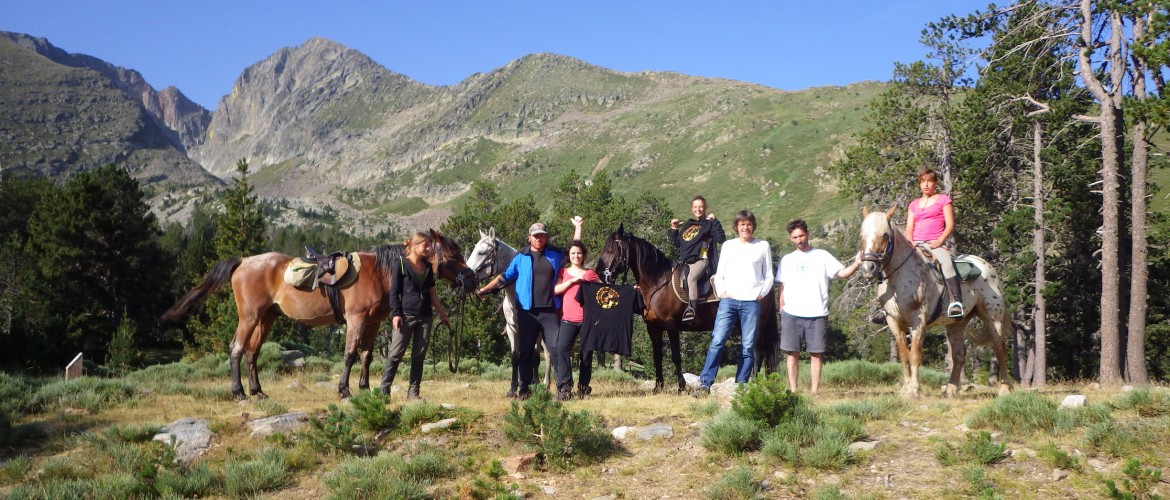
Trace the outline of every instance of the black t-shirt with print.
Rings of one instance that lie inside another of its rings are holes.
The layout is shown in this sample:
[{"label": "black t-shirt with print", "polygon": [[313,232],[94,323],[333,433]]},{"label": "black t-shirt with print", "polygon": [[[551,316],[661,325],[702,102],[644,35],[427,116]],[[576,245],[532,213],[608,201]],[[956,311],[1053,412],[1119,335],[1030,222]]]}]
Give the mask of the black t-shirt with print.
[{"label": "black t-shirt with print", "polygon": [[584,314],[581,326],[581,339],[582,351],[593,351],[608,352],[626,356],[630,355],[633,329],[633,314],[641,315],[644,309],[642,294],[632,286],[585,282],[580,285],[576,298],[582,305]]}]

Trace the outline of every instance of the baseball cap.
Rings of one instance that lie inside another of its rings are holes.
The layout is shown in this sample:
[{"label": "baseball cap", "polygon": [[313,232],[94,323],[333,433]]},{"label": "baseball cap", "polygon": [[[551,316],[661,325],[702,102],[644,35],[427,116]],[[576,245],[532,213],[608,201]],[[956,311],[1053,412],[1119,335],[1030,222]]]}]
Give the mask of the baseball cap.
[{"label": "baseball cap", "polygon": [[548,234],[545,228],[544,224],[538,222],[531,225],[529,229],[529,235]]}]

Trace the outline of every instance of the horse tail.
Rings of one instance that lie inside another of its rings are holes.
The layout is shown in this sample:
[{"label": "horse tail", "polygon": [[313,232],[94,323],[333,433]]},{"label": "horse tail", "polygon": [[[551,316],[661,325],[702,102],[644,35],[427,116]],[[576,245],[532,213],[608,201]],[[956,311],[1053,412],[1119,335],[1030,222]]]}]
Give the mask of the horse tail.
[{"label": "horse tail", "polygon": [[201,302],[211,293],[229,281],[236,268],[241,264],[242,258],[237,257],[224,260],[214,265],[202,281],[185,295],[171,308],[160,317],[160,323],[167,323],[185,315],[191,307]]},{"label": "horse tail", "polygon": [[780,335],[776,305],[775,289],[765,297],[760,309],[760,316],[757,326],[757,331],[754,348],[757,360],[757,371],[763,369],[767,373],[776,373],[780,365],[781,355],[780,348]]}]

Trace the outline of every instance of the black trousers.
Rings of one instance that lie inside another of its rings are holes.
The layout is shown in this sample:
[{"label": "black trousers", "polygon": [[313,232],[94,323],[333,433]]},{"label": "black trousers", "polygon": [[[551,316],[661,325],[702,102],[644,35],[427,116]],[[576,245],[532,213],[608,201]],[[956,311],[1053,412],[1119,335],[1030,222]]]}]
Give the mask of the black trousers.
[{"label": "black trousers", "polygon": [[[573,386],[572,369],[572,354],[581,329],[581,324],[567,321],[561,321],[556,340],[552,350],[557,390],[561,392],[571,391]],[[582,350],[579,357],[580,374],[578,383],[578,387],[585,387],[590,384],[592,372],[593,352]]]},{"label": "black trousers", "polygon": [[556,341],[559,320],[555,307],[543,307],[530,310],[520,310],[518,316],[518,330],[515,350],[512,354],[512,362],[517,372],[520,392],[529,392],[534,380],[535,370],[539,362],[539,354],[535,347],[538,337],[542,335],[546,343]]}]

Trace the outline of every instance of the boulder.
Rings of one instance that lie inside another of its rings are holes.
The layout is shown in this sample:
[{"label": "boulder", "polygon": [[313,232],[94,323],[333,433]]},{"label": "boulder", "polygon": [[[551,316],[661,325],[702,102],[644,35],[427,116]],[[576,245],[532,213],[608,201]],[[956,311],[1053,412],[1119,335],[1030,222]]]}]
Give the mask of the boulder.
[{"label": "boulder", "polygon": [[862,451],[870,451],[874,450],[879,443],[879,441],[876,440],[872,441],[859,441],[852,443],[848,446],[848,450],[853,453],[856,453]]},{"label": "boulder", "polygon": [[539,455],[536,453],[530,453],[528,454],[515,456],[504,458],[501,462],[504,469],[510,474],[515,474],[530,469],[536,461]]},{"label": "boulder", "polygon": [[305,358],[304,353],[298,350],[286,350],[281,352],[281,355],[284,367],[289,368],[304,368],[305,364]]},{"label": "boulder", "polygon": [[629,433],[635,430],[635,427],[622,426],[616,428],[611,431],[612,436],[616,439],[620,441],[625,439]]},{"label": "boulder", "polygon": [[292,412],[283,414],[249,420],[245,423],[252,431],[250,435],[251,438],[262,438],[272,434],[281,433],[286,433],[297,429],[305,425],[309,420],[308,415],[303,412]]},{"label": "boulder", "polygon": [[670,425],[663,423],[657,423],[649,426],[638,428],[636,432],[636,438],[643,440],[651,440],[657,438],[663,438],[668,439],[673,437],[673,429]]},{"label": "boulder", "polygon": [[186,466],[190,464],[207,450],[214,434],[209,430],[207,419],[183,418],[170,423],[152,438],[155,440],[170,444],[174,447],[176,463]]},{"label": "boulder", "polygon": [[446,429],[452,426],[457,422],[457,418],[447,418],[433,423],[429,423],[421,425],[421,431],[424,433],[428,433],[434,430],[442,429]]},{"label": "boulder", "polygon": [[1087,401],[1085,395],[1069,395],[1063,399],[1061,404],[1061,408],[1077,408],[1084,407]]},{"label": "boulder", "polygon": [[690,373],[684,373],[683,378],[687,388],[692,389],[698,388],[700,384],[700,376]]}]

